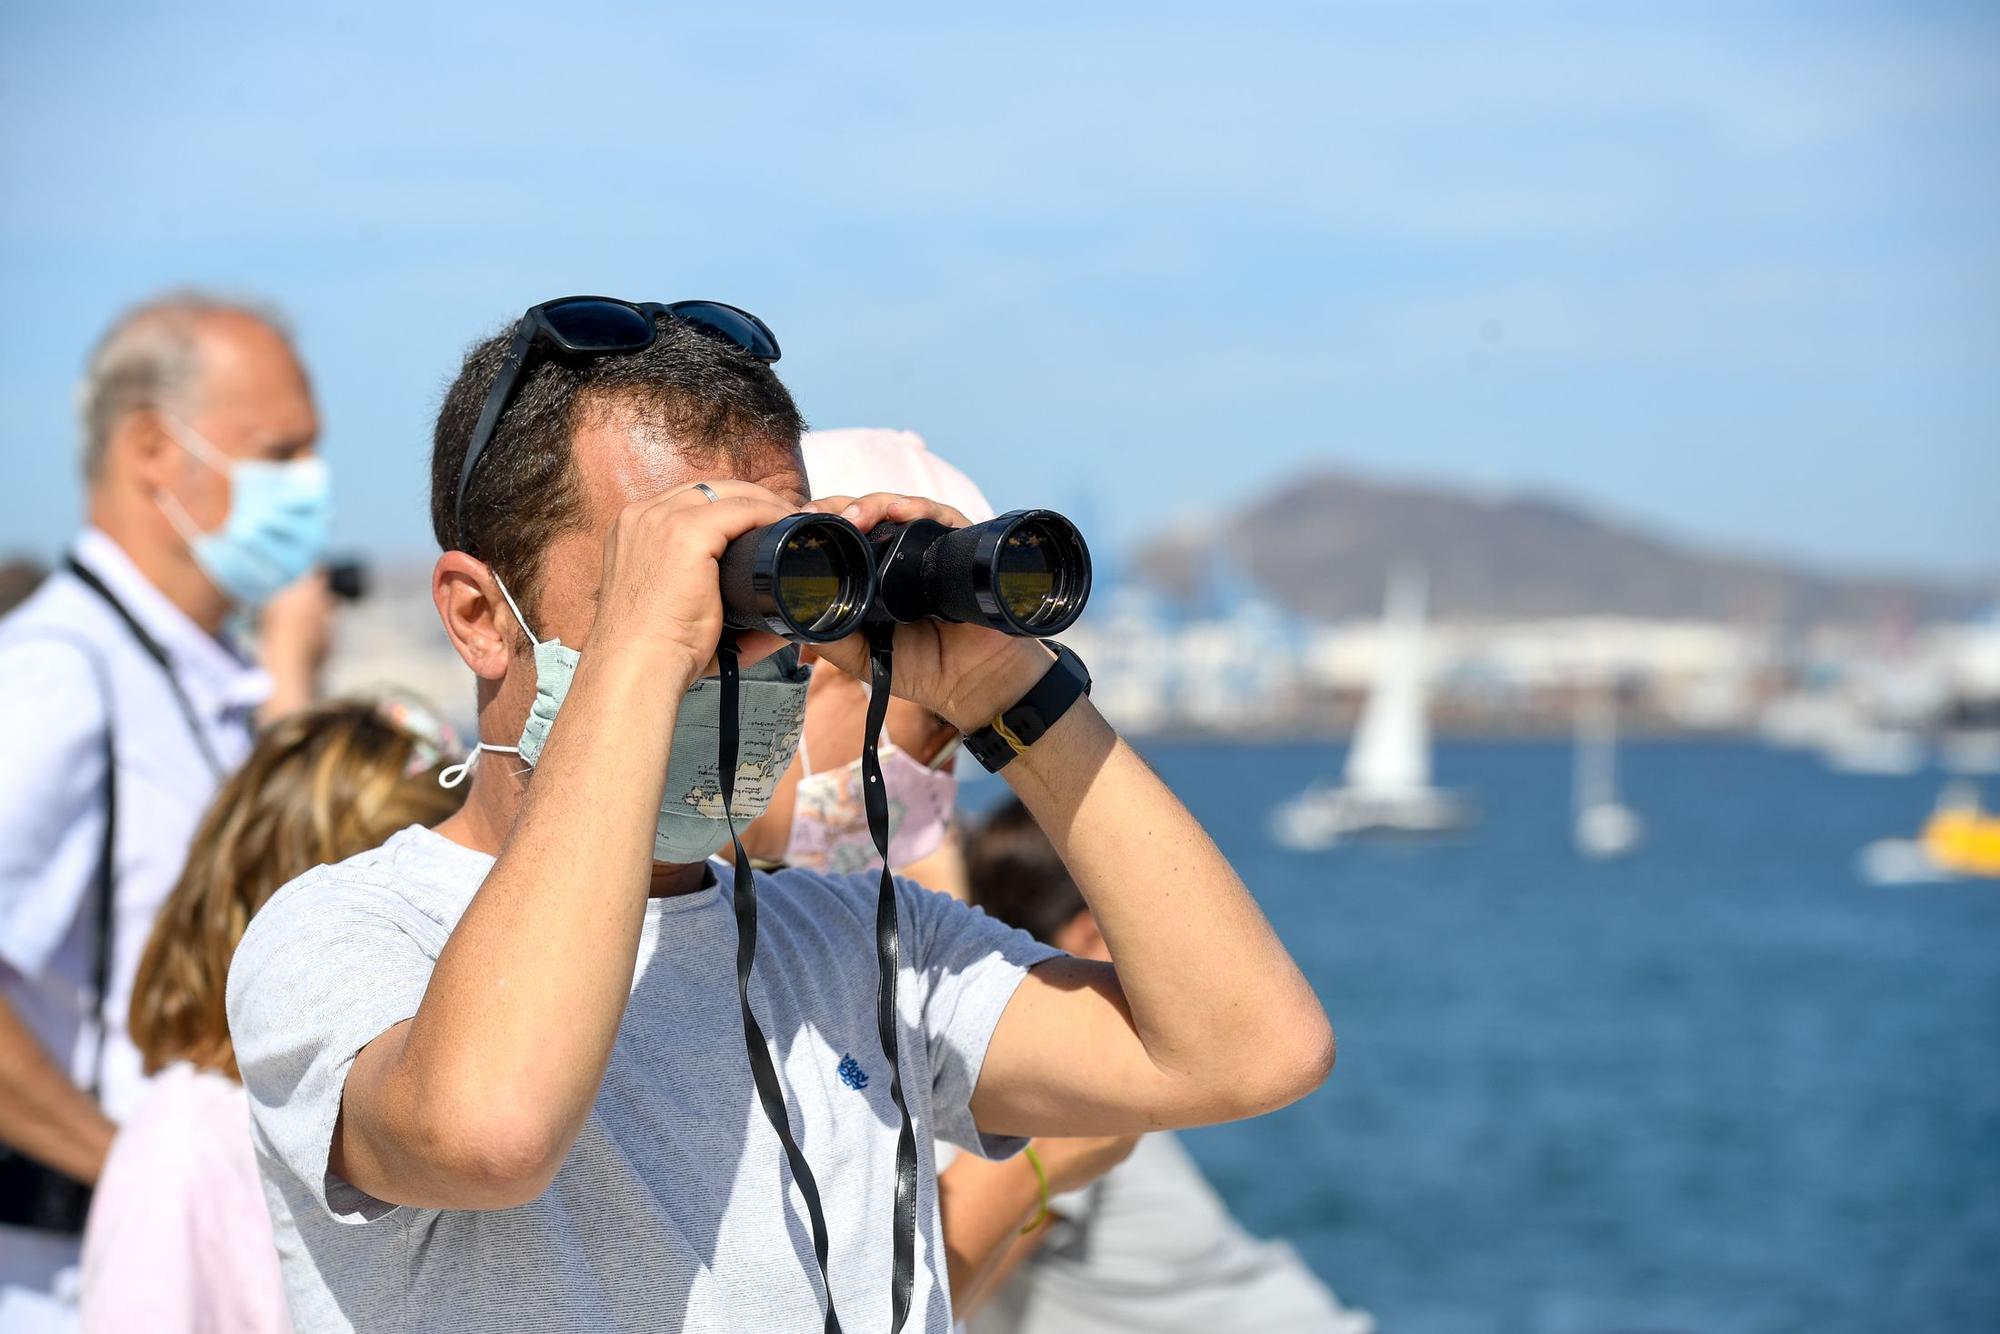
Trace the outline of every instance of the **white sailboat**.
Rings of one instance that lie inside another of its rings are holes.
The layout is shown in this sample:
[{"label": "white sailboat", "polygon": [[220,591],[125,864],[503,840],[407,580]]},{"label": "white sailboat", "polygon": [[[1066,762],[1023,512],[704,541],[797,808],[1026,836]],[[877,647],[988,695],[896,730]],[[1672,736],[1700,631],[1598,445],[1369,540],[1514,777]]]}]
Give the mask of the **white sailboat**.
[{"label": "white sailboat", "polygon": [[1425,834],[1450,830],[1467,823],[1471,812],[1462,798],[1433,786],[1424,645],[1427,590],[1423,572],[1407,569],[1391,576],[1385,603],[1382,652],[1347,761],[1342,785],[1317,784],[1279,808],[1272,817],[1272,835],[1284,846],[1309,851],[1329,848],[1345,836],[1373,829]]},{"label": "white sailboat", "polygon": [[1643,836],[1643,822],[1635,811],[1618,799],[1615,780],[1616,702],[1613,690],[1608,687],[1579,691],[1576,719],[1576,745],[1573,776],[1574,840],[1578,852],[1587,857],[1605,859],[1626,855],[1636,847]]},{"label": "white sailboat", "polygon": [[1824,739],[1821,750],[1828,767],[1836,773],[1870,776],[1908,776],[1918,773],[1926,763],[1925,740],[1914,731],[1877,725],[1856,719]]}]

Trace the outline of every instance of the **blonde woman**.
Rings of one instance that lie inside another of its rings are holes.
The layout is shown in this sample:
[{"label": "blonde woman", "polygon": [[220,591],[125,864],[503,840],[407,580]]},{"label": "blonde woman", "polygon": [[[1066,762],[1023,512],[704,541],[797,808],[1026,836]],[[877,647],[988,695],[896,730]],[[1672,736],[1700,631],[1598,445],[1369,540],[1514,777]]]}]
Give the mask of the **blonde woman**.
[{"label": "blonde woman", "polygon": [[120,1128],[95,1191],[82,1248],[82,1318],[85,1331],[258,1334],[290,1330],[275,1248],[249,1135],[248,1110],[224,1014],[228,963],[251,917],[277,888],[319,864],[336,862],[377,845],[404,826],[436,823],[455,811],[461,798],[439,784],[449,744],[444,731],[413,705],[348,701],[295,712],[262,734],[245,764],[220,790],[197,833],[182,876],[163,907],[136,972],[129,1028],[153,1082],[138,1111]]}]

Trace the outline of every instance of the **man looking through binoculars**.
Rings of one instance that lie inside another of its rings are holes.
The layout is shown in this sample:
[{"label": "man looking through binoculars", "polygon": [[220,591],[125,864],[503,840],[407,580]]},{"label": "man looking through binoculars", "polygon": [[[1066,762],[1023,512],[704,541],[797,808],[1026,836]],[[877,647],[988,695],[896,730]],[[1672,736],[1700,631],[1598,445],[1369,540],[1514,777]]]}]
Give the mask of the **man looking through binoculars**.
[{"label": "man looking through binoculars", "polygon": [[[1117,954],[1118,966],[1071,959],[942,896],[899,886],[898,1070],[877,1046],[875,882],[789,869],[758,877],[754,963],[740,1009],[733,960],[745,923],[731,863],[708,859],[730,832],[683,766],[713,759],[724,612],[718,565],[731,541],[804,510],[843,515],[857,527],[963,517],[933,500],[883,494],[806,504],[797,409],[773,373],[770,331],[730,307],[549,304],[471,352],[440,413],[433,460],[434,596],[448,636],[477,679],[482,743],[532,762],[487,757],[459,816],[289,885],[254,920],[231,970],[230,1017],[299,1328],[887,1329],[907,1292],[910,1328],[950,1329],[929,1137],[997,1156],[1029,1136],[1127,1134],[1259,1114],[1310,1092],[1331,1069],[1333,1036],[1316,997],[1204,831],[1079,694],[1003,770],[1055,841]],[[894,631],[894,690],[969,734],[989,728],[1051,677],[1051,653],[1031,638],[926,618]],[[743,631],[737,819],[753,817],[796,746],[803,679],[773,635]],[[898,1086],[918,1131],[914,1188],[899,1202]],[[888,1242],[899,1207],[916,1217],[915,1273],[901,1273]],[[860,636],[820,646],[822,663],[859,675],[870,668]],[[745,1057],[746,1009],[769,1040]],[[824,1210],[825,1283],[815,1254]]]}]

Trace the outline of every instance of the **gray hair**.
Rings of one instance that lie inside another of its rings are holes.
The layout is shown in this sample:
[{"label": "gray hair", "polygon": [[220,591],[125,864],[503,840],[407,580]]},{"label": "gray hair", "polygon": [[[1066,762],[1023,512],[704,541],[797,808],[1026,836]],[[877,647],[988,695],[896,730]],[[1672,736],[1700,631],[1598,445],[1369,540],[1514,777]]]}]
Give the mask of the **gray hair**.
[{"label": "gray hair", "polygon": [[100,477],[109,440],[121,421],[133,411],[170,407],[186,416],[203,369],[198,337],[202,324],[217,316],[243,316],[266,325],[290,343],[289,330],[278,312],[262,304],[231,300],[193,289],[168,293],[124,312],[106,332],[91,353],[77,397],[82,429],[82,465],[87,481]]}]

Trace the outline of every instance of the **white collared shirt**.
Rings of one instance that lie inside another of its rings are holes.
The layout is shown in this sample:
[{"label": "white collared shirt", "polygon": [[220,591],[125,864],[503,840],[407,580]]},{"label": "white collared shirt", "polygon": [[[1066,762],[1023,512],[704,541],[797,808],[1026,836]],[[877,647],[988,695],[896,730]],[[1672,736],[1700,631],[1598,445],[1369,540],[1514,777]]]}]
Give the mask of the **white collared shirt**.
[{"label": "white collared shirt", "polygon": [[[180,874],[186,853],[218,782],[161,669],[101,598],[72,574],[58,570],[28,601],[0,622],[0,692],[8,715],[0,767],[0,988],[40,1042],[82,1087],[88,1087],[97,1059],[98,1017],[91,983],[97,931],[94,890],[105,818],[104,744],[108,685],[117,770],[114,920],[100,1094],[108,1116],[118,1121],[133,1108],[144,1084],[139,1055],[128,1037],[127,1018],[134,972],[161,905]],[[92,528],[74,546],[75,559],[103,582],[167,655],[214,754],[228,770],[247,756],[253,711],[271,692],[267,673],[193,622],[152,585],[110,537]]]}]

